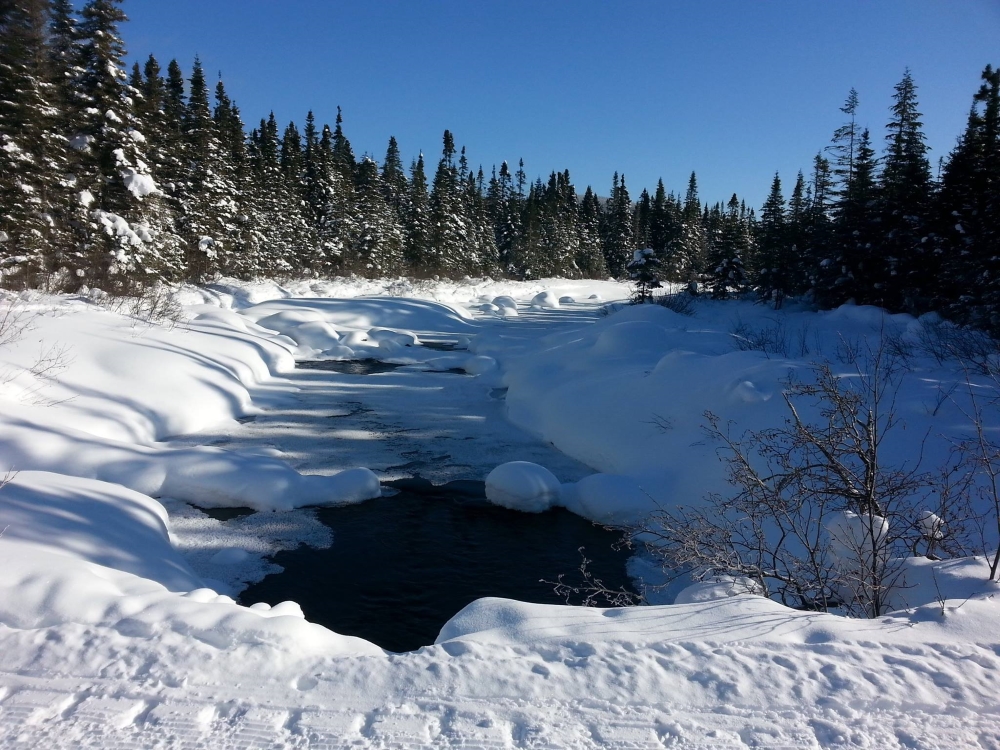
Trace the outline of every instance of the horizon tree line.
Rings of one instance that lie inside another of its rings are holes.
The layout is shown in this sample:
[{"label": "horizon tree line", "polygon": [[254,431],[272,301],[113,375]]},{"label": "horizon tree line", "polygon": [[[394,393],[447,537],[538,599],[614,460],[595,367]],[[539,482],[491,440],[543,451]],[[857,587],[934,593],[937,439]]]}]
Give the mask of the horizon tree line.
[{"label": "horizon tree line", "polygon": [[841,110],[845,121],[814,159],[809,177],[799,172],[787,201],[778,173],[759,213],[734,194],[726,203],[702,204],[693,172],[683,194],[667,192],[662,180],[632,200],[623,175],[614,174],[609,195],[602,199],[589,185],[581,197],[566,170],[529,182],[523,164],[474,169],[448,129],[432,176],[422,153],[405,169],[394,137],[381,160],[354,154],[339,109],[333,129],[308,113],[301,129],[294,121],[281,128],[272,113],[248,131],[220,76],[212,91],[197,57],[187,77],[176,59],[164,71],[153,56],[125,71],[122,0],[89,0],[78,13],[69,0],[10,0],[0,4],[0,283],[6,287],[74,291],[86,286],[129,295],[160,281],[205,281],[220,273],[237,277],[338,275],[440,277],[482,276],[529,279],[553,276],[623,279],[635,275],[689,285],[717,297],[754,296],[778,306],[788,297],[805,297],[826,308],[851,300],[914,313],[935,310],[963,322],[1000,332],[1000,73],[987,65],[970,109],[966,129],[933,175],[913,79],[908,69],[894,91],[881,157],[872,134],[859,124],[859,96],[852,88]]}]

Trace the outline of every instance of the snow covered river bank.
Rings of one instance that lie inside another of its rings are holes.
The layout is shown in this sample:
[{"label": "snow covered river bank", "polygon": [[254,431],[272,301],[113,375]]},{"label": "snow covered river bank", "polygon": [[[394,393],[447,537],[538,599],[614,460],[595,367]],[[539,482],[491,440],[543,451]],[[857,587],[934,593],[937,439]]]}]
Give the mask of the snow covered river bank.
[{"label": "snow covered river bank", "polygon": [[[455,613],[432,644],[407,654],[388,654],[374,644],[309,623],[293,602],[243,608],[231,597],[273,570],[269,557],[304,542],[321,548],[337,540],[306,506],[364,502],[381,494],[379,482],[419,475],[437,484],[477,478],[512,460],[545,466],[559,480],[540,494],[508,481],[504,502],[532,511],[558,504],[589,520],[628,520],[679,497],[690,503],[725,485],[715,448],[703,439],[703,411],[710,409],[748,429],[766,426],[781,418],[780,380],[847,336],[869,335],[882,324],[914,337],[926,323],[865,308],[781,313],[740,303],[699,306],[691,318],[650,306],[602,317],[588,296],[623,297],[622,286],[553,281],[532,285],[477,283],[410,288],[410,301],[378,296],[382,289],[359,281],[280,287],[231,284],[181,292],[182,323],[152,327],[77,299],[34,299],[32,329],[4,351],[0,455],[17,473],[0,493],[0,745],[6,747],[828,747],[1000,747],[1000,643],[997,586],[985,580],[981,559],[912,560],[905,597],[889,615],[869,621],[793,610],[769,600],[709,586],[688,593],[681,604],[623,609],[571,608],[486,597]],[[932,427],[929,456],[962,428],[959,410],[941,397],[941,384],[956,381],[954,367],[917,357],[899,396],[909,428],[885,451],[905,457]],[[355,359],[368,356],[401,366],[373,375],[294,368],[294,359]],[[732,342],[734,321],[785,334],[785,353],[742,350]],[[192,506],[254,509],[257,513],[219,520]],[[528,305],[544,289],[582,302]],[[59,369],[39,371],[39,352],[58,351]],[[421,341],[456,343],[452,351],[419,346]]]}]

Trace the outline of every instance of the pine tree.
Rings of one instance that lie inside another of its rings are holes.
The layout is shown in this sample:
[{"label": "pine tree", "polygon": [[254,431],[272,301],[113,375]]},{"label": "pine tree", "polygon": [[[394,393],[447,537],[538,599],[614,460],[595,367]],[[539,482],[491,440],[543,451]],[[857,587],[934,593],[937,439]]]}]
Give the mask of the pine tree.
[{"label": "pine tree", "polygon": [[45,281],[54,261],[52,250],[67,241],[66,227],[69,192],[63,177],[67,170],[68,156],[64,140],[56,130],[60,123],[58,117],[58,98],[52,81],[53,73],[45,44],[48,17],[45,0],[22,0],[0,5],[0,275],[5,285],[34,286]]},{"label": "pine tree", "polygon": [[159,256],[158,240],[169,228],[169,216],[161,203],[160,191],[150,172],[141,147],[147,141],[139,128],[121,64],[126,52],[117,27],[126,18],[120,7],[121,0],[90,0],[81,11],[80,36],[80,74],[76,82],[84,105],[72,143],[80,155],[78,162],[81,212],[78,217],[87,236],[78,255],[78,275],[113,292],[126,293],[159,277],[165,260]]},{"label": "pine tree", "polygon": [[725,299],[732,295],[740,295],[747,289],[749,282],[744,260],[751,249],[751,229],[748,224],[745,208],[734,193],[727,205],[721,221],[721,227],[718,238],[712,245],[706,284],[712,297],[716,299]]},{"label": "pine tree", "polygon": [[409,273],[422,277],[426,276],[429,265],[430,221],[430,207],[428,186],[426,176],[423,156],[421,152],[411,166],[411,175],[409,185],[408,207],[405,225],[405,264]]},{"label": "pine tree", "polygon": [[[691,284],[697,283],[707,263],[707,242],[698,192],[696,173],[691,172],[683,205],[673,205],[673,212],[676,217],[676,230],[669,239],[666,251],[666,263],[668,278],[675,281]],[[668,200],[668,215],[671,207]]]},{"label": "pine tree", "polygon": [[641,304],[652,299],[654,290],[662,287],[663,270],[660,258],[651,247],[634,251],[633,258],[627,265],[628,275],[634,286],[633,300]]},{"label": "pine tree", "polygon": [[877,279],[875,247],[879,239],[878,191],[875,154],[872,148],[869,131],[865,129],[858,138],[853,179],[848,189],[841,185],[834,208],[834,243],[839,251],[828,261],[824,261],[819,271],[820,281],[817,287],[818,299],[826,306],[840,305],[850,299],[864,303],[874,302],[874,285]]},{"label": "pine tree", "polygon": [[238,108],[228,96],[221,77],[216,84],[213,117],[219,148],[218,164],[222,181],[233,189],[231,212],[222,214],[226,236],[226,251],[221,259],[219,271],[248,279],[256,274],[260,251],[256,241],[258,234],[256,224],[259,219],[259,213],[253,199],[253,187],[243,122]]},{"label": "pine tree", "polygon": [[469,223],[464,210],[464,203],[458,169],[454,159],[456,151],[453,137],[450,131],[446,130],[443,137],[443,150],[433,182],[430,198],[430,241],[426,258],[425,274],[450,277],[465,266],[465,255],[469,249]]},{"label": "pine tree", "polygon": [[833,152],[833,174],[839,179],[842,193],[850,190],[853,183],[855,172],[855,163],[860,135],[857,123],[857,112],[859,104],[858,92],[852,88],[843,107],[839,110],[850,117],[848,121],[834,132],[832,144],[826,150]]},{"label": "pine tree", "polygon": [[604,236],[604,252],[605,262],[609,272],[614,278],[621,278],[625,276],[635,248],[635,242],[632,218],[632,205],[623,174],[620,179],[617,171],[613,178],[612,192],[605,215]]},{"label": "pine tree", "polygon": [[599,200],[589,185],[580,204],[577,226],[579,237],[576,264],[583,278],[598,279],[604,279],[608,277],[608,271],[605,263],[600,230],[602,219],[602,210]]},{"label": "pine tree", "polygon": [[756,284],[757,290],[761,298],[772,301],[776,310],[781,307],[784,299],[790,291],[793,259],[788,234],[786,207],[782,193],[780,177],[776,172],[769,195],[762,208],[757,234],[758,271]]},{"label": "pine tree", "polygon": [[356,228],[356,234],[351,243],[354,259],[353,268],[370,279],[390,277],[401,273],[403,266],[403,231],[391,206],[387,203],[377,164],[371,158],[363,158],[358,166],[357,195],[357,211],[359,219]]},{"label": "pine tree", "polygon": [[398,145],[394,137],[390,137],[382,169],[381,178],[385,199],[387,203],[396,216],[396,221],[401,225],[405,223],[408,210],[408,185],[406,176],[404,172]]},{"label": "pine tree", "polygon": [[1000,262],[996,250],[1000,243],[1000,72],[987,65],[982,75],[983,84],[974,97],[966,128],[944,167],[940,192],[937,199],[936,220],[939,253],[942,258],[944,288],[941,302],[960,321],[983,326],[995,333],[1000,330]]},{"label": "pine tree", "polygon": [[521,233],[521,206],[507,162],[503,161],[498,174],[491,178],[486,198],[488,212],[493,225],[497,257],[498,273],[509,276],[520,276],[521,271],[518,267],[518,251]]},{"label": "pine tree", "polygon": [[812,177],[810,186],[811,194],[805,224],[804,246],[801,250],[808,290],[815,296],[824,264],[832,262],[831,257],[833,250],[833,227],[831,217],[831,209],[833,186],[831,164],[820,152],[814,159]]},{"label": "pine tree", "polygon": [[887,146],[881,178],[880,207],[882,240],[878,253],[874,255],[873,300],[891,309],[906,308],[915,312],[925,307],[939,276],[936,258],[927,237],[927,223],[932,194],[931,175],[916,96],[916,87],[907,68],[902,80],[896,86],[891,111],[892,117],[887,126]]}]

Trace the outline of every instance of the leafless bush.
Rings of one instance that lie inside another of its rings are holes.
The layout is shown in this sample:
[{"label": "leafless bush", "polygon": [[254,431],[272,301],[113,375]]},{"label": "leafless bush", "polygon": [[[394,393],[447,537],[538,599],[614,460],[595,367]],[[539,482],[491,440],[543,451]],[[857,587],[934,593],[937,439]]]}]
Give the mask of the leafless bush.
[{"label": "leafless bush", "polygon": [[133,318],[138,323],[154,325],[172,325],[180,319],[181,307],[174,298],[171,287],[161,283],[157,283],[144,287],[132,289],[130,294],[108,294],[98,290],[90,290],[91,298],[111,311]]},{"label": "leafless bush", "polygon": [[920,326],[915,347],[918,351],[935,359],[939,365],[950,361],[956,361],[977,374],[989,375],[1000,370],[1000,343],[984,331],[958,326],[946,321],[935,323],[925,323]]},{"label": "leafless bush", "polygon": [[783,318],[774,318],[763,326],[755,327],[737,317],[731,323],[730,332],[735,348],[740,351],[760,351],[769,357],[774,356],[787,357],[791,356],[806,357],[822,353],[822,345],[817,331],[806,323],[793,330],[789,330]]},{"label": "leafless bush", "polygon": [[956,473],[963,477],[965,492],[983,512],[975,513],[970,510],[965,513],[965,518],[976,526],[979,550],[988,559],[990,580],[997,579],[1000,568],[1000,446],[988,424],[986,409],[995,410],[1000,401],[1000,372],[990,371],[986,385],[973,382],[972,374],[967,370],[962,396],[968,396],[961,400],[953,394],[950,399],[966,417],[971,428],[971,436],[958,442],[955,447],[958,458]]},{"label": "leafless bush", "polygon": [[758,351],[763,353],[767,356],[779,356],[788,357],[790,349],[788,332],[783,319],[776,319],[757,329],[738,317],[731,323],[730,332],[735,348],[740,351]]},{"label": "leafless bush", "polygon": [[[580,577],[579,583],[573,584],[566,582],[566,574],[559,574],[556,581],[541,580],[540,582],[552,585],[555,594],[564,598],[566,604],[581,606],[619,607],[634,606],[643,603],[643,598],[639,595],[622,588],[614,589],[607,587],[602,580],[594,577],[587,567],[591,561],[584,554],[584,546],[577,549],[581,556],[581,564],[578,570]],[[622,543],[628,545],[628,539]]]},{"label": "leafless bush", "polygon": [[29,308],[21,296],[13,293],[0,291],[0,347],[8,345],[20,338],[30,327],[35,314]]},{"label": "leafless bush", "polygon": [[899,423],[895,403],[903,368],[883,343],[873,349],[861,342],[849,377],[841,377],[826,363],[815,364],[809,382],[786,381],[783,393],[788,415],[781,426],[737,435],[714,414],[706,413],[706,434],[718,443],[734,494],[710,496],[704,506],[658,510],[632,534],[648,540],[647,549],[661,560],[665,569],[700,577],[726,575],[748,580],[748,584],[800,608],[826,610],[834,606],[873,618],[888,610],[890,593],[901,585],[902,559],[922,534],[913,521],[931,477],[921,471],[919,458],[911,466],[885,466],[881,455],[886,437]]},{"label": "leafless bush", "polygon": [[694,314],[694,306],[695,296],[686,291],[683,291],[654,296],[651,300],[653,304],[659,305],[679,314],[686,316],[690,316]]}]

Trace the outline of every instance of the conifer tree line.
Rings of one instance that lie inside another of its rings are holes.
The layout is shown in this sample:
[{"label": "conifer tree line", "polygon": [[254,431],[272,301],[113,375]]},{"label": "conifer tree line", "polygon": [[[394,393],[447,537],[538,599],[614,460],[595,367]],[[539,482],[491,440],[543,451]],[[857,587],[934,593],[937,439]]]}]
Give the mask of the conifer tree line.
[{"label": "conifer tree line", "polygon": [[1000,331],[1000,73],[988,66],[971,104],[966,130],[935,172],[928,159],[914,81],[908,71],[895,89],[884,139],[859,125],[859,97],[852,89],[842,109],[844,123],[814,160],[808,178],[799,172],[787,199],[778,174],[759,213],[735,196],[711,206],[701,202],[694,172],[682,193],[667,192],[664,182],[632,199],[624,175],[615,174],[605,199],[588,187],[581,197],[566,170],[529,182],[523,164],[475,169],[447,130],[436,165],[420,156],[406,168],[394,137],[381,160],[354,154],[339,110],[333,129],[308,114],[302,124],[279,125],[272,114],[248,130],[220,78],[213,87],[197,58],[187,73],[173,60],[163,69],[153,56],[125,71],[122,0],[89,0],[78,14],[69,0],[0,0],[0,281],[4,286],[75,290],[85,285],[128,294],[156,281],[205,280],[219,273],[239,277],[357,274],[371,277],[641,277],[692,284],[718,298],[750,294],[780,305],[785,298],[807,296],[824,307],[852,300],[915,313],[937,309],[961,321]]}]

